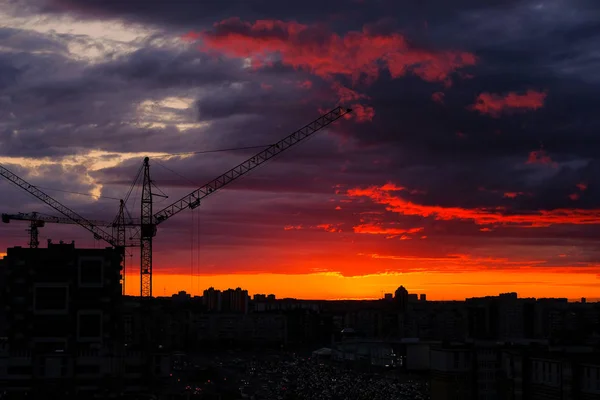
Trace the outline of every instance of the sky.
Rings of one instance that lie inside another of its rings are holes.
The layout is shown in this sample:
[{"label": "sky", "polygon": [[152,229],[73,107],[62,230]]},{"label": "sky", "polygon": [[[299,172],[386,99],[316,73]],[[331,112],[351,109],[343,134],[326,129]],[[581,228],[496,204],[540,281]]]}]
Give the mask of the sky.
[{"label": "sky", "polygon": [[[336,106],[351,107],[354,113],[207,198],[198,209],[184,211],[160,225],[154,244],[154,295],[167,295],[183,290],[197,295],[210,286],[221,289],[240,286],[251,292],[310,299],[376,298],[401,286],[439,301],[517,291],[522,297],[600,298],[600,226],[600,116],[600,3],[594,0],[466,0],[444,1],[343,0],[288,2],[265,0],[192,1],[186,0],[0,0],[0,163],[88,219],[111,221],[118,212],[119,199],[125,198],[145,156],[149,157],[155,192],[155,212],[244,161],[259,150],[239,148],[270,145]],[[4,179],[0,180],[1,213],[58,213]],[[106,247],[79,226],[49,224],[40,230],[42,242],[75,240],[78,247]],[[27,222],[0,223],[0,252],[9,247],[28,245]],[[126,293],[139,294],[139,253],[131,248],[126,263]],[[140,190],[134,186],[126,205],[133,218],[140,215]]]}]

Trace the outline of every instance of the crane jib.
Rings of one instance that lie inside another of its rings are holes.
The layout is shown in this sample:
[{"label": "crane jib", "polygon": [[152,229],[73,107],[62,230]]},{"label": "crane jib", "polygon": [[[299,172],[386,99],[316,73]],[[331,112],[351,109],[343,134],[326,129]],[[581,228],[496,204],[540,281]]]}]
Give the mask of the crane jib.
[{"label": "crane jib", "polygon": [[199,206],[202,199],[240,177],[284,151],[298,143],[347,114],[353,110],[337,107],[279,141],[245,161],[226,172],[193,192],[161,210],[154,215],[154,223],[159,224],[183,210],[188,208],[193,210]]},{"label": "crane jib", "polygon": [[83,227],[94,234],[95,238],[103,240],[114,247],[121,247],[113,236],[101,229],[72,210],[40,190],[36,186],[32,185],[6,168],[0,165],[0,175],[15,185],[26,191],[43,202],[56,210],[77,224]]}]

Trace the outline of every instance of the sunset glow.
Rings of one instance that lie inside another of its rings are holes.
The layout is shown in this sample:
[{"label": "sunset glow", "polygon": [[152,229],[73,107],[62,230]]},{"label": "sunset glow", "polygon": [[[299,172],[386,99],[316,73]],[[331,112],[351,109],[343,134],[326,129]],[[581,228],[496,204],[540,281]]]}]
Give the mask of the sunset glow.
[{"label": "sunset glow", "polygon": [[[191,279],[189,275],[155,275],[155,295],[159,296],[168,295],[183,290],[194,295],[202,295],[203,290],[212,287],[223,290],[229,288],[242,287],[251,293],[274,294],[279,298],[321,299],[327,300],[344,299],[381,299],[383,293],[392,293],[401,285],[405,286],[410,293],[426,293],[429,300],[462,300],[467,296],[472,297],[492,295],[508,292],[518,292],[521,297],[556,297],[558,292],[563,297],[579,301],[583,287],[589,300],[600,299],[600,291],[594,282],[597,278],[597,272],[581,272],[571,276],[566,281],[564,270],[540,272],[533,269],[522,269],[509,272],[499,271],[466,272],[458,275],[439,273],[415,272],[414,273],[369,275],[356,277],[345,277],[335,274],[298,274],[294,275],[274,274],[246,274],[202,276]],[[139,275],[131,275],[127,293],[131,295],[139,295]]]}]

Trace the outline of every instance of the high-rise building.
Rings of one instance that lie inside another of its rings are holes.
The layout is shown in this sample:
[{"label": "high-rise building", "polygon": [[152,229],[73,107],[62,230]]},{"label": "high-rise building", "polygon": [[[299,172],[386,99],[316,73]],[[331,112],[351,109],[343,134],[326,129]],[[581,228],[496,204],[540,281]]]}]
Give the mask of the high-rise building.
[{"label": "high-rise building", "polygon": [[228,289],[222,292],[222,311],[226,312],[241,313],[248,313],[249,298],[247,290],[243,290],[239,287],[235,289]]},{"label": "high-rise building", "polygon": [[208,288],[210,289],[204,290],[202,299],[205,309],[210,312],[220,312],[222,308],[222,294],[220,290],[213,289],[215,288],[213,287]]},{"label": "high-rise building", "polygon": [[35,383],[45,393],[56,387],[69,383],[74,391],[81,392],[84,377],[88,388],[101,387],[113,378],[117,379],[119,372],[116,363],[109,361],[122,347],[122,330],[120,324],[121,296],[121,255],[115,249],[76,249],[74,244],[49,244],[47,248],[8,248],[6,257],[0,261],[1,301],[5,308],[5,323],[3,335],[7,338],[10,355],[7,360],[6,376],[8,389],[19,387],[36,391]]},{"label": "high-rise building", "polygon": [[394,299],[395,301],[398,305],[401,310],[405,311],[407,307],[409,295],[407,290],[402,286],[400,286],[395,292]]}]

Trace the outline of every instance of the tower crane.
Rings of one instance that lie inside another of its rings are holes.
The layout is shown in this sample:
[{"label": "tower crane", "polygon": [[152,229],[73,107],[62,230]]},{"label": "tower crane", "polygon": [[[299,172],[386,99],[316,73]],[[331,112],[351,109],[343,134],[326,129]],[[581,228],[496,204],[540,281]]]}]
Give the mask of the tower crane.
[{"label": "tower crane", "polygon": [[[60,212],[67,217],[60,217],[40,214],[35,212],[29,213],[8,214],[2,213],[1,218],[2,222],[8,223],[12,220],[19,220],[30,221],[30,226],[28,230],[30,235],[29,248],[38,248],[39,244],[39,228],[44,227],[45,223],[76,224],[82,226],[89,231],[93,233],[96,240],[103,240],[114,247],[120,250],[122,258],[122,265],[123,271],[122,278],[123,294],[125,294],[126,260],[124,251],[125,247],[133,247],[138,245],[132,242],[126,244],[126,227],[138,228],[140,222],[135,222],[129,218],[126,221],[125,214],[127,213],[124,200],[120,200],[120,204],[119,213],[112,222],[89,220],[82,217],[59,202],[0,165],[0,175],[4,177],[12,183],[20,187]],[[113,235],[108,234],[97,226],[110,227],[113,231]]]},{"label": "tower crane", "polygon": [[[109,244],[121,254],[123,270],[122,278],[123,294],[125,291],[125,260],[126,234],[125,209],[125,204],[123,200],[120,201],[120,205],[119,212],[113,223],[109,224],[113,229],[114,236],[108,233],[98,226],[106,226],[106,223],[100,223],[88,220],[69,208],[18,176],[0,164],[0,175],[9,181],[32,195],[59,212],[67,218],[67,220],[57,217],[49,217],[49,220],[42,222],[53,222],[64,223],[68,220],[75,224],[79,225],[91,232],[96,240],[102,240]],[[32,228],[36,230],[35,236],[35,240],[30,240],[30,247],[33,241],[37,248],[38,241],[37,238],[37,230],[40,224],[32,222]],[[11,217],[3,213],[2,218],[3,222],[9,222]],[[26,214],[17,214],[17,218],[11,219],[25,219]]]},{"label": "tower crane", "polygon": [[[27,231],[30,233],[29,245],[30,248],[38,248],[39,244],[39,228],[44,227],[46,223],[69,224],[79,224],[79,221],[68,218],[42,214],[42,213],[34,212],[28,213],[8,214],[4,213],[0,216],[3,223],[10,223],[11,220],[25,221],[29,221],[30,225]],[[97,226],[99,226],[116,229],[119,227],[119,222],[117,218],[112,222],[89,220],[87,221]],[[123,226],[138,226],[140,222],[135,222],[123,222]],[[133,246],[130,244],[126,246]],[[123,245],[125,246],[124,240]]]},{"label": "tower crane", "polygon": [[[143,180],[140,222],[136,228],[137,232],[133,236],[140,239],[140,247],[141,297],[152,297],[152,244],[157,231],[157,226],[185,209],[194,209],[200,206],[200,201],[215,192],[259,166],[309,137],[352,111],[341,107],[337,107],[313,121],[221,175],[212,180],[181,199],[153,214],[153,203],[152,182],[150,178],[150,166],[148,157],[144,158],[143,169]],[[112,225],[114,230],[112,235],[100,228],[104,223],[99,224],[86,219],[4,167],[0,165],[0,175],[9,181],[32,195],[56,210],[75,224],[79,225],[92,233],[97,240],[103,240],[120,251],[123,256],[126,242],[124,204],[122,199],[119,214]]]},{"label": "tower crane", "polygon": [[153,203],[152,182],[150,178],[149,163],[149,157],[144,158],[144,170],[141,207],[141,221],[139,234],[140,239],[141,297],[152,297],[152,250],[153,240],[157,232],[157,226],[185,209],[196,209],[200,204],[201,200],[237,179],[286,150],[301,142],[345,115],[351,113],[351,109],[337,107],[272,145],[261,151],[249,159],[236,166],[168,206],[153,214]]}]

